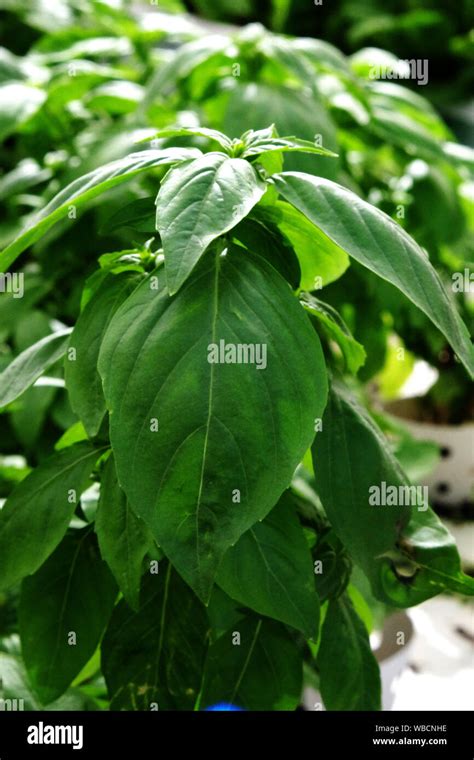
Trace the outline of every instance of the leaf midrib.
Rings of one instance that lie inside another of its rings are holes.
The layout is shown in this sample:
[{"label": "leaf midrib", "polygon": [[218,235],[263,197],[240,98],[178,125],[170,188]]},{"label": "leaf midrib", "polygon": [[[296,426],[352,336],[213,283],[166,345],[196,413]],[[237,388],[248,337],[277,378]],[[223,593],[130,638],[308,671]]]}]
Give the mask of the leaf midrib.
[{"label": "leaf midrib", "polygon": [[[210,369],[209,389],[208,398],[208,412],[205,429],[205,434],[200,479],[198,494],[196,505],[196,515],[195,519],[196,525],[196,554],[197,570],[200,577],[200,542],[199,519],[206,461],[210,428],[212,416],[212,408],[213,400],[215,364],[211,362]],[[211,343],[214,344],[216,340],[219,299],[219,278],[220,264],[219,257],[216,253],[215,262],[214,291],[213,296],[213,307],[211,323]]]}]

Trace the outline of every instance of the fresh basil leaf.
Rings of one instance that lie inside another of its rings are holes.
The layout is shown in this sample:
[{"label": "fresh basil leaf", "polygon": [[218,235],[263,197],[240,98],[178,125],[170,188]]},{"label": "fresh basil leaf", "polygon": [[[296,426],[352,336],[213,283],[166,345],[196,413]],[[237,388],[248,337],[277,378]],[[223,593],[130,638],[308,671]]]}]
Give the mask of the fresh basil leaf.
[{"label": "fresh basil leaf", "polygon": [[97,370],[97,364],[102,340],[113,315],[120,305],[134,289],[140,280],[140,275],[133,272],[125,272],[116,275],[108,274],[85,306],[77,321],[69,340],[68,349],[65,364],[65,379],[72,408],[81,420],[89,436],[96,437],[106,413],[106,409],[101,380]]},{"label": "fresh basil leaf", "polygon": [[123,600],[115,609],[102,643],[102,670],[106,681],[111,702],[111,710],[192,710],[200,690],[203,666],[208,642],[209,628],[205,608],[169,564],[160,562],[158,575],[146,575],[142,590],[139,611],[133,612]]},{"label": "fresh basil leaf", "polygon": [[118,483],[113,455],[111,455],[106,464],[102,475],[100,497],[95,525],[102,556],[109,566],[127,603],[134,609],[139,609],[139,600],[140,584],[143,571],[144,559],[153,540],[144,523],[135,515]]},{"label": "fresh basil leaf", "polygon": [[87,528],[67,534],[62,542],[34,575],[24,580],[21,588],[20,611],[20,632],[23,658],[34,690],[43,704],[48,704],[63,694],[96,650],[113,608],[117,592],[117,587],[107,566],[100,556],[94,534]]},{"label": "fresh basil leaf", "polygon": [[71,205],[76,207],[114,187],[153,167],[178,163],[200,155],[200,151],[193,148],[169,148],[162,150],[147,150],[132,154],[104,165],[75,180],[55,196],[39,213],[26,230],[0,253],[0,270],[5,271],[17,258],[24,250],[41,238],[43,234],[59,220],[66,217]]},{"label": "fresh basil leaf", "polygon": [[283,495],[278,504],[262,522],[256,522],[225,555],[217,576],[217,582],[230,597],[259,613],[283,622],[301,631],[309,638],[317,638],[319,623],[319,607],[310,552],[304,533],[295,515],[292,502]]},{"label": "fresh basil leaf", "polygon": [[219,563],[226,550],[250,527],[269,512],[288,485],[296,467],[314,438],[314,419],[322,415],[326,398],[326,375],[319,339],[286,282],[265,260],[231,247],[226,254],[206,257],[188,284],[172,299],[161,279],[153,275],[141,284],[116,313],[105,336],[99,362],[110,419],[110,433],[120,481],[134,509],[150,529],[159,545],[203,601],[208,599]]},{"label": "fresh basil leaf", "polygon": [[0,408],[6,406],[24,393],[46,370],[63,356],[66,350],[69,337],[72,331],[71,329],[65,329],[52,333],[30,346],[15,358],[0,374]]},{"label": "fresh basil leaf", "polygon": [[78,443],[54,454],[35,469],[16,487],[0,512],[0,589],[7,588],[26,576],[36,571],[56,547],[64,535],[89,477],[100,454],[100,450],[94,448],[88,443]]},{"label": "fresh basil leaf", "polygon": [[[462,572],[460,559],[455,540],[446,527],[432,510],[422,512],[413,510],[408,523],[399,539],[396,552],[390,555],[393,564],[384,568],[382,581],[385,593],[398,606],[404,607],[413,605],[442,592],[454,592],[474,597],[474,579]],[[405,583],[398,582],[401,576]]]},{"label": "fresh basil leaf", "polygon": [[230,704],[241,709],[261,711],[270,710],[294,710],[299,702],[302,686],[302,656],[296,643],[282,624],[249,614],[245,619],[236,622],[234,630],[229,630],[210,646],[205,670],[203,691],[200,702],[200,707],[205,709],[221,703]]},{"label": "fresh basil leaf", "polygon": [[265,186],[251,165],[242,159],[233,159],[221,153],[209,153],[180,167],[178,171],[170,170],[164,179],[157,197],[157,228],[160,233],[164,249],[166,277],[170,294],[177,292],[194,268],[199,259],[213,240],[231,229],[246,216],[261,198],[265,191]]},{"label": "fresh basil leaf", "polygon": [[406,607],[417,604],[447,589],[474,595],[474,581],[462,574],[456,545],[450,534],[428,507],[423,493],[413,489],[390,450],[381,432],[367,413],[340,383],[334,381],[322,423],[323,429],[317,436],[312,448],[314,472],[317,489],[332,526],[353,559],[364,571],[371,583],[374,594],[382,601],[395,606]]},{"label": "fresh basil leaf", "polygon": [[318,147],[315,143],[294,137],[272,137],[268,139],[256,140],[244,150],[242,157],[247,158],[260,155],[263,153],[279,151],[284,152],[296,152],[311,153],[331,157],[337,157],[337,154],[322,147]]},{"label": "fresh basil leaf", "polygon": [[370,643],[366,627],[355,611],[349,597],[345,594],[339,598],[330,600],[324,621],[317,661],[319,669],[321,695],[327,710],[364,710],[368,711],[381,709],[381,683],[379,667],[370,647]]},{"label": "fresh basil leaf", "polygon": [[294,172],[285,173],[271,177],[283,197],[297,208],[348,254],[380,277],[396,286],[402,293],[423,311],[446,337],[470,374],[474,377],[474,352],[467,329],[448,296],[436,271],[423,251],[411,237],[392,219],[345,188],[328,180]]}]

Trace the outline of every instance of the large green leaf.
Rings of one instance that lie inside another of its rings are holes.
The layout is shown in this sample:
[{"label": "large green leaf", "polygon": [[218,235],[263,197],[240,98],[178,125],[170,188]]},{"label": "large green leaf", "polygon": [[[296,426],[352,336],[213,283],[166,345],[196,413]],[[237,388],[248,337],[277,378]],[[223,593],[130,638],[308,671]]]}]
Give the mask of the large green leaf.
[{"label": "large green leaf", "polygon": [[371,582],[374,593],[383,601],[396,606],[405,607],[417,604],[445,589],[474,594],[474,581],[461,573],[459,556],[453,538],[425,503],[423,492],[406,491],[410,484],[391,452],[387,441],[368,414],[340,383],[333,383],[323,420],[323,431],[318,434],[312,447],[315,478],[318,491],[332,526],[356,563],[360,565]]},{"label": "large green leaf", "polygon": [[245,619],[236,622],[233,630],[229,630],[210,646],[206,663],[203,692],[199,705],[204,709],[223,702],[248,710],[264,711],[271,710],[294,710],[299,703],[302,686],[302,656],[297,645],[282,624],[249,614]]},{"label": "large green leaf", "polygon": [[25,231],[0,253],[0,271],[5,271],[17,258],[24,250],[41,238],[43,234],[59,220],[67,216],[71,206],[77,207],[89,200],[149,169],[162,165],[178,163],[200,155],[200,151],[193,148],[169,148],[162,150],[147,150],[131,154],[125,157],[104,165],[75,180],[55,196],[38,214]]},{"label": "large green leaf", "polygon": [[[474,579],[462,572],[460,559],[455,540],[449,531],[433,511],[430,509],[425,512],[413,511],[410,520],[399,539],[396,554],[392,555],[396,572],[386,564],[383,570],[383,577],[382,581],[386,595],[394,599],[397,606],[409,606],[446,590],[474,597]],[[406,583],[399,583],[400,574]]]},{"label": "large green leaf", "polygon": [[88,302],[77,321],[69,341],[67,357],[65,363],[65,379],[71,406],[83,423],[86,430],[91,437],[97,435],[106,412],[105,401],[100,377],[97,370],[97,365],[101,342],[113,314],[130,293],[139,281],[139,274],[124,271],[116,275],[111,274],[106,277]]},{"label": "large green leaf", "polygon": [[0,588],[6,588],[38,569],[59,543],[64,535],[89,476],[100,454],[100,450],[94,449],[89,443],[78,443],[53,455],[39,466],[17,486],[0,512]]},{"label": "large green leaf", "polygon": [[159,574],[147,576],[142,591],[139,611],[133,612],[123,600],[115,609],[102,643],[102,669],[108,688],[112,709],[145,710],[192,710],[199,693],[208,641],[208,624],[205,608],[169,564],[160,562]]},{"label": "large green leaf", "polygon": [[[314,437],[314,419],[321,416],[326,400],[326,373],[319,340],[286,282],[266,261],[238,248],[230,248],[225,256],[209,255],[202,261],[189,283],[171,299],[161,278],[157,292],[155,275],[142,283],[116,313],[105,336],[98,365],[110,414],[111,436],[120,481],[132,505],[181,574],[203,599],[208,599],[219,562],[227,549],[250,527],[269,512],[291,480],[294,471]],[[227,358],[238,359],[237,346],[247,346],[256,355],[239,356],[255,361],[247,363],[214,363],[213,351],[222,345],[232,345]]]},{"label": "large green leaf", "polygon": [[23,580],[20,603],[20,631],[23,657],[31,683],[42,703],[47,704],[59,697],[68,687],[96,650],[113,608],[117,592],[117,587],[107,566],[100,556],[95,537],[89,528],[67,534],[55,551],[33,576]]},{"label": "large green leaf", "polygon": [[157,209],[157,228],[160,233],[164,249],[166,276],[170,295],[179,290],[210,243],[218,237],[236,226],[251,210],[261,198],[267,188],[251,165],[243,159],[232,159],[221,152],[207,154],[174,170],[168,172],[162,184],[156,201]]},{"label": "large green leaf", "polygon": [[310,551],[302,529],[296,517],[292,503],[284,495],[278,504],[262,522],[258,522],[240,538],[236,545],[228,550],[219,569],[217,582],[230,597],[259,613],[283,622],[300,630],[309,638],[317,636],[319,621],[319,605],[316,591]]},{"label": "large green leaf", "polygon": [[345,188],[328,180],[295,172],[288,172],[273,177],[276,186],[285,199],[296,207],[340,247],[361,264],[395,286],[427,315],[446,337],[470,373],[474,376],[474,352],[467,329],[446,292],[436,271],[423,251],[411,237],[392,219]]},{"label": "large green leaf", "polygon": [[325,706],[329,710],[381,710],[381,685],[379,667],[372,653],[366,627],[355,611],[348,596],[344,594],[337,599],[330,599],[322,630],[321,641],[317,660],[319,668],[321,693]]},{"label": "large green leaf", "polygon": [[49,367],[64,355],[67,345],[71,329],[64,329],[47,336],[30,346],[13,360],[0,375],[0,408],[5,406],[17,398],[35,382],[43,373]]},{"label": "large green leaf", "polygon": [[104,469],[101,481],[100,497],[95,525],[102,556],[108,564],[128,604],[134,609],[138,609],[141,577],[143,572],[144,558],[152,542],[152,537],[143,522],[133,512],[124,493],[118,484],[113,455],[111,455]]}]

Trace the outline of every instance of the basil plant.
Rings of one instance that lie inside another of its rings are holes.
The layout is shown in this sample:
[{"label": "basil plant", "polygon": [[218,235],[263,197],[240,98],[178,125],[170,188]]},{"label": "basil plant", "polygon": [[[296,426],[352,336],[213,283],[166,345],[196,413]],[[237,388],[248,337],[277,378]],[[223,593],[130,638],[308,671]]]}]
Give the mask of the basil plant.
[{"label": "basil plant", "polygon": [[0,408],[7,407],[63,360],[65,387],[77,419],[46,457],[13,489],[0,512],[0,590],[20,588],[19,612],[22,664],[38,706],[50,705],[67,693],[105,681],[108,695],[92,698],[94,706],[125,710],[205,710],[224,703],[246,710],[293,710],[300,704],[304,677],[317,680],[326,709],[380,709],[380,675],[370,648],[365,602],[352,582],[354,568],[364,573],[377,600],[392,607],[411,607],[443,591],[474,595],[474,581],[463,574],[454,540],[401,469],[387,440],[358,397],[356,375],[367,355],[335,309],[318,298],[320,288],[340,278],[352,262],[395,287],[442,332],[470,376],[474,373],[474,356],[468,332],[424,251],[395,220],[329,178],[282,168],[285,153],[303,152],[329,164],[335,155],[313,142],[278,135],[274,127],[245,132],[239,139],[205,127],[170,127],[157,133],[150,146],[93,170],[61,190],[0,255],[4,279],[20,255],[59,222],[73,227],[77,212],[93,199],[107,207],[109,190],[131,180],[147,191],[114,211],[103,229],[128,229],[129,248],[100,255],[96,272],[86,281],[79,318],[73,328],[62,325],[17,356],[0,374]]}]

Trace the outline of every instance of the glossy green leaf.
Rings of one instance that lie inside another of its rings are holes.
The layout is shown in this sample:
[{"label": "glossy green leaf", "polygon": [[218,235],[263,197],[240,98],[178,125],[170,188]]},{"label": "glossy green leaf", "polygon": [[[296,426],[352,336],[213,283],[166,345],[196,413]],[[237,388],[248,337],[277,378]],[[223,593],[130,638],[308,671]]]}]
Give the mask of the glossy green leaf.
[{"label": "glossy green leaf", "polygon": [[101,381],[97,368],[99,353],[103,337],[113,315],[120,305],[129,295],[141,279],[137,273],[125,272],[115,275],[108,275],[88,302],[77,321],[69,341],[65,364],[65,379],[72,408],[81,420],[90,437],[97,435],[106,412],[106,408]]},{"label": "glossy green leaf", "polygon": [[467,329],[449,298],[436,271],[423,251],[411,237],[392,219],[348,190],[328,180],[294,172],[290,172],[271,177],[279,191],[287,201],[294,205],[340,247],[361,264],[395,286],[427,315],[446,337],[469,372],[474,376],[474,352]]},{"label": "glossy green leaf", "polygon": [[[154,289],[156,277],[149,278],[132,294],[114,316],[105,337],[99,365],[110,415],[111,435],[119,479],[135,511],[149,527],[160,546],[186,580],[203,599],[208,599],[217,568],[224,553],[238,538],[275,505],[314,436],[314,419],[322,414],[326,398],[326,373],[318,337],[284,279],[266,261],[238,248],[231,248],[225,256],[208,255],[181,293],[170,299],[161,277],[158,291]],[[227,364],[220,354],[231,343]]]},{"label": "glossy green leaf", "polygon": [[16,487],[0,512],[0,588],[7,588],[26,576],[36,571],[56,547],[64,535],[89,477],[100,454],[100,450],[93,448],[89,443],[78,443],[55,454],[47,459]]},{"label": "glossy green leaf", "polygon": [[45,232],[59,220],[67,216],[71,206],[77,207],[89,200],[149,169],[159,166],[182,162],[200,154],[199,150],[191,148],[171,148],[162,150],[147,150],[131,154],[125,157],[104,165],[75,180],[60,192],[45,206],[22,234],[0,253],[0,270],[5,272],[23,251],[42,237]]},{"label": "glossy green leaf", "polygon": [[[407,606],[412,605],[445,591],[454,592],[474,597],[474,579],[462,572],[461,563],[455,540],[449,531],[433,511],[429,508],[426,512],[412,511],[410,520],[399,538],[396,552],[390,555],[393,565],[386,564],[383,573],[382,581],[384,592],[390,599],[394,599],[397,606]],[[398,583],[401,576],[405,583]]]},{"label": "glossy green leaf", "polygon": [[371,583],[374,594],[383,601],[394,606],[406,607],[422,602],[446,588],[474,595],[474,581],[461,573],[459,556],[453,538],[429,508],[423,492],[410,485],[382,434],[368,414],[340,383],[333,383],[323,420],[323,431],[318,434],[312,447],[313,461],[317,490],[332,526],[353,559],[364,571]]},{"label": "glossy green leaf", "polygon": [[157,210],[157,228],[160,233],[164,250],[166,276],[170,294],[177,292],[211,242],[234,227],[246,216],[261,198],[265,190],[265,185],[250,164],[242,159],[232,159],[221,153],[209,153],[175,170],[171,169],[165,177],[156,200]]},{"label": "glossy green leaf", "polygon": [[203,692],[200,703],[202,709],[224,702],[248,710],[262,711],[273,710],[294,710],[299,703],[302,686],[302,656],[296,643],[282,624],[249,614],[245,619],[235,623],[235,628],[226,632],[210,647],[206,663]]},{"label": "glossy green leaf", "polygon": [[219,569],[216,581],[230,597],[259,613],[283,622],[301,631],[308,637],[317,637],[319,621],[319,607],[310,552],[303,531],[295,515],[292,502],[283,496],[278,504],[262,522],[258,522],[238,540],[235,546],[228,550]]},{"label": "glossy green leaf", "polygon": [[407,524],[409,517],[408,508],[383,506],[377,507],[369,504],[370,488],[384,483],[397,486],[403,483],[403,475],[395,460],[390,456],[387,443],[367,414],[341,385],[333,382],[323,420],[323,429],[316,438],[312,448],[315,478],[317,490],[332,526],[355,560],[371,578],[378,570],[377,564],[384,553],[397,543],[397,523]]},{"label": "glossy green leaf", "polygon": [[152,537],[143,522],[135,515],[118,483],[113,455],[108,460],[102,475],[100,497],[95,525],[102,556],[108,564],[125,599],[132,608],[138,609],[140,586],[145,556],[152,542]]},{"label": "glossy green leaf", "polygon": [[102,643],[102,670],[107,684],[112,710],[193,710],[201,685],[203,665],[208,643],[208,624],[205,608],[169,564],[160,562],[158,575],[147,575],[142,591],[139,611],[133,612],[123,600],[115,609]]},{"label": "glossy green leaf", "polygon": [[319,669],[321,694],[327,710],[381,710],[381,684],[379,666],[372,653],[366,627],[355,611],[348,595],[343,595],[336,599],[331,599],[325,616],[317,662]]},{"label": "glossy green leaf", "polygon": [[107,566],[100,556],[94,534],[87,528],[67,534],[62,542],[35,574],[23,581],[20,602],[20,632],[23,658],[34,690],[44,705],[52,702],[66,690],[93,654],[104,631],[113,608],[117,592],[117,587]]},{"label": "glossy green leaf", "polygon": [[52,365],[64,355],[72,329],[64,329],[49,335],[30,346],[13,360],[0,375],[0,408],[5,406],[15,400],[26,390]]}]

